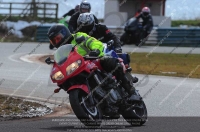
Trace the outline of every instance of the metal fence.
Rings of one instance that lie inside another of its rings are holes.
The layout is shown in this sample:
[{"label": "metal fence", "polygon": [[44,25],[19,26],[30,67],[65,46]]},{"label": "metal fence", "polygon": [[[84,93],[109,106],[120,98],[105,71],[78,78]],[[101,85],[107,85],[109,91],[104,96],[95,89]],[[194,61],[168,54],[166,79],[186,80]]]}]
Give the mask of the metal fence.
[{"label": "metal fence", "polygon": [[9,15],[10,17],[14,16],[25,17],[29,17],[29,19],[35,20],[37,18],[41,18],[45,20],[47,18],[54,18],[56,21],[58,18],[58,3],[54,3],[42,2],[41,3],[37,2],[14,2],[10,3],[6,2],[1,2],[0,13],[0,15],[6,16]]}]

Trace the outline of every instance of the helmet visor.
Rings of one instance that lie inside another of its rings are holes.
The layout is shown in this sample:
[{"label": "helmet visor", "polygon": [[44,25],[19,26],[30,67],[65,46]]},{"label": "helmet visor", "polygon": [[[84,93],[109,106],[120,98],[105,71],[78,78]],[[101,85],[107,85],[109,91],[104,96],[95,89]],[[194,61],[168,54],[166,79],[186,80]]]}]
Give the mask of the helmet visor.
[{"label": "helmet visor", "polygon": [[63,34],[61,33],[59,33],[56,35],[51,39],[50,38],[50,43],[55,46],[59,44],[60,44],[60,43],[64,38]]},{"label": "helmet visor", "polygon": [[63,42],[66,38],[65,38],[67,34],[67,31],[65,29],[61,29],[61,31],[57,33],[57,34],[50,38],[50,43],[56,47],[62,44]]},{"label": "helmet visor", "polygon": [[83,8],[80,9],[81,13],[85,13],[90,12],[89,9]]},{"label": "helmet visor", "polygon": [[148,16],[150,14],[147,12],[143,12],[144,17],[145,16]]}]

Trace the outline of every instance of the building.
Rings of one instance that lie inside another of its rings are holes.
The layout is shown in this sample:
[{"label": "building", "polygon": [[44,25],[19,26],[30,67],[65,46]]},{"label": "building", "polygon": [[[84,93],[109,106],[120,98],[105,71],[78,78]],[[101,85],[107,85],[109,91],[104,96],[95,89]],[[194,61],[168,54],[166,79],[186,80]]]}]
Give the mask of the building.
[{"label": "building", "polygon": [[[104,22],[106,25],[113,26],[120,26],[124,24],[128,19],[134,16],[138,9],[142,9],[144,6],[148,6],[151,10],[151,13],[153,17],[154,22],[154,26],[165,27],[170,27],[171,25],[171,18],[169,17],[165,17],[165,8],[166,0],[108,0],[106,1],[105,2],[105,13]],[[163,21],[163,24],[159,24],[162,23]]]}]

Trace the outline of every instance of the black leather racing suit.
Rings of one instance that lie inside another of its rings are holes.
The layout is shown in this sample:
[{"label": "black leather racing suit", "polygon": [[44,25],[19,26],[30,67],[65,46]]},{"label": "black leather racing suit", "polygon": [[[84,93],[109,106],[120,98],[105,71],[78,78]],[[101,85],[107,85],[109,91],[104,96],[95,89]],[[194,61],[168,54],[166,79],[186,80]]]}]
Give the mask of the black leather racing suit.
[{"label": "black leather racing suit", "polygon": [[142,26],[143,24],[143,28],[146,32],[146,37],[149,33],[150,35],[151,30],[152,32],[153,26],[153,20],[151,14],[149,14],[146,18],[142,13],[136,17],[137,19],[142,18],[143,21]]},{"label": "black leather racing suit", "polygon": [[70,16],[71,16],[76,12],[75,9],[71,9],[70,11],[63,15],[63,17]]},{"label": "black leather racing suit", "polygon": [[84,31],[80,28],[80,30],[78,31],[84,32],[93,37],[104,43],[106,43],[111,40],[115,41],[114,42],[114,48],[119,51],[115,51],[118,52],[122,51],[121,47],[121,43],[118,37],[111,32],[107,27],[106,25],[99,24],[95,24],[94,28],[90,32]]}]

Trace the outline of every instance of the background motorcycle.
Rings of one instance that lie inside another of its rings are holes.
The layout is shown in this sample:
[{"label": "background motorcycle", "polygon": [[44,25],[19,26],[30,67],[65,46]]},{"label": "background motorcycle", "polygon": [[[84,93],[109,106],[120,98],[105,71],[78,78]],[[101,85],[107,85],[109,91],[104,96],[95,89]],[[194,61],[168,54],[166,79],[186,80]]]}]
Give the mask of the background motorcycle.
[{"label": "background motorcycle", "polygon": [[124,31],[125,31],[120,38],[120,42],[121,41],[123,45],[126,44],[133,44],[133,42],[136,46],[143,45],[141,44],[145,42],[141,41],[143,40],[145,33],[145,31],[143,31],[143,27],[141,22],[135,18],[132,18],[128,20],[125,25]]},{"label": "background motorcycle", "polygon": [[116,82],[115,78],[113,78],[112,74],[103,72],[98,69],[98,65],[97,61],[95,61],[98,57],[93,57],[87,56],[83,57],[78,54],[75,47],[69,44],[60,47],[55,51],[54,56],[54,60],[51,60],[49,56],[45,61],[48,64],[54,64],[50,76],[53,82],[57,84],[60,87],[53,92],[57,92],[61,89],[65,90],[69,94],[69,98],[71,106],[75,114],[80,121],[86,126],[91,125],[97,125],[97,126],[101,125],[102,119],[106,118],[110,118],[110,115],[117,113],[121,113],[124,119],[132,125],[141,125],[145,123],[147,119],[147,110],[144,102],[141,97],[137,90],[137,98],[130,98],[123,88],[120,84]]}]

